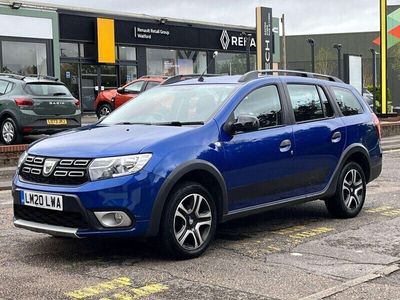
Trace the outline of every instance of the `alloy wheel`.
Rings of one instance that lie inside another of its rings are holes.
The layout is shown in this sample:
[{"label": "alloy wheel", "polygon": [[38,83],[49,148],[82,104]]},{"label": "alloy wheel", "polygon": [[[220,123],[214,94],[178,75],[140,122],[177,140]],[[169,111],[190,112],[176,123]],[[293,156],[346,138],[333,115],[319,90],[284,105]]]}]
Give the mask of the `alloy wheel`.
[{"label": "alloy wheel", "polygon": [[343,179],[342,192],[343,199],[346,206],[347,207],[352,210],[356,209],[362,202],[365,194],[364,189],[363,176],[355,169],[350,169],[346,174]]},{"label": "alloy wheel", "polygon": [[15,129],[13,125],[10,121],[5,121],[7,122],[4,122],[2,130],[2,135],[3,139],[7,144],[11,143],[14,138],[15,134]]},{"label": "alloy wheel", "polygon": [[207,239],[209,235],[212,223],[212,215],[210,206],[207,200],[201,194],[190,194],[182,199],[176,209],[174,216],[174,231],[177,242],[186,250],[195,250],[201,247]]},{"label": "alloy wheel", "polygon": [[99,113],[100,117],[109,115],[111,113],[110,109],[106,106],[102,106],[100,109]]}]

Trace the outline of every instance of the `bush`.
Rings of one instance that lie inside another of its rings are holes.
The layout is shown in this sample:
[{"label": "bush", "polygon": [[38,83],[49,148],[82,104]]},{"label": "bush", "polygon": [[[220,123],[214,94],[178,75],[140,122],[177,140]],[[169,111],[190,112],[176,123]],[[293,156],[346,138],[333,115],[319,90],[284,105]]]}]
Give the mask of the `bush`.
[{"label": "bush", "polygon": [[[375,103],[376,111],[379,113],[381,113],[381,91],[380,86],[377,86],[376,89],[376,96]],[[391,112],[392,110],[392,98],[391,91],[388,87],[387,90],[387,112]],[[367,88],[372,94],[373,92],[373,87],[372,85],[368,85]]]}]

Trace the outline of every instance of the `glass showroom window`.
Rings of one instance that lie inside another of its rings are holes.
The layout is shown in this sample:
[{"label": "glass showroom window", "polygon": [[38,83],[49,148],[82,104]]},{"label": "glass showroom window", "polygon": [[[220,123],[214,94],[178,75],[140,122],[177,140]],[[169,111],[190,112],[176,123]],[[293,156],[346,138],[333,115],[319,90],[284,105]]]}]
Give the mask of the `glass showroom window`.
[{"label": "glass showroom window", "polygon": [[60,45],[60,57],[63,58],[78,58],[79,56],[79,52],[78,43],[67,43],[61,42]]},{"label": "glass showroom window", "polygon": [[119,63],[120,81],[120,85],[124,85],[129,82],[135,79],[137,79],[137,65],[136,67],[137,62],[136,49],[135,47],[125,46],[118,46],[118,59]]},{"label": "glass showroom window", "polygon": [[16,42],[12,41],[2,41],[2,61],[3,63],[2,72],[9,72],[26,75],[27,74],[32,74],[47,75],[47,57],[46,44],[44,43]]},{"label": "glass showroom window", "polygon": [[146,49],[147,65],[147,75],[163,75],[170,76],[182,74],[188,74],[199,73],[203,72],[206,68],[207,64],[206,52],[189,50],[176,50],[154,49],[150,49]]},{"label": "glass showroom window", "polygon": [[[215,69],[217,74],[225,74],[232,75],[243,74],[247,72],[246,65],[246,53],[219,53],[215,60]],[[255,69],[256,61],[256,55],[252,54],[250,56],[250,69],[253,70]]]}]

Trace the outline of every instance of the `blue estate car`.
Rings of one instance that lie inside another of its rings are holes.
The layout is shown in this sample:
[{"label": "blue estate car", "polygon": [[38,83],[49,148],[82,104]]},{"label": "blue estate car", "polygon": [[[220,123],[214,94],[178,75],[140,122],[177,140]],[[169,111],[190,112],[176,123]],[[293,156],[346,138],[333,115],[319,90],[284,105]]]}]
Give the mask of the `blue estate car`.
[{"label": "blue estate car", "polygon": [[334,217],[345,218],[355,217],[363,206],[366,194],[366,184],[379,176],[382,164],[379,121],[357,91],[334,77],[290,71],[267,71],[252,71],[242,76],[230,76],[169,79],[159,86],[139,96],[96,124],[54,135],[31,145],[20,158],[17,173],[13,180],[14,216],[15,226],[52,235],[83,238],[88,237],[159,236],[165,251],[174,257],[190,258],[200,256],[209,245],[218,223],[278,207],[320,199],[324,200],[329,211]]}]

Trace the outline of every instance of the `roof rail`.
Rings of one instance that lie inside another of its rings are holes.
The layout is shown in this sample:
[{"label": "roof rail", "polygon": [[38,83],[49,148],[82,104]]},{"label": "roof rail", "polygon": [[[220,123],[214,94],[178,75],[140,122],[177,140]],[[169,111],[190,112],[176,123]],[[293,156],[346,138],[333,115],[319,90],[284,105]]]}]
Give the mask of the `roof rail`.
[{"label": "roof rail", "polygon": [[[202,76],[202,74],[183,74],[181,75],[177,75],[170,77],[164,81],[161,85],[166,85],[175,83],[186,80],[198,78]],[[211,77],[222,76],[221,74],[204,74],[203,77]]]},{"label": "roof rail", "polygon": [[289,74],[291,75],[311,78],[323,79],[335,82],[343,82],[343,81],[336,77],[329,75],[307,72],[291,70],[276,70],[269,69],[265,70],[257,70],[248,72],[242,76],[240,77],[239,82],[247,82],[258,78],[262,76],[263,75],[267,75],[282,74],[284,75]]},{"label": "roof rail", "polygon": [[46,75],[34,74],[28,74],[24,77],[31,77],[40,79],[40,78],[48,80],[58,81],[59,79],[56,77]]},{"label": "roof rail", "polygon": [[161,78],[166,79],[169,77],[165,75],[144,75],[140,77],[137,79],[146,78]]},{"label": "roof rail", "polygon": [[16,74],[10,73],[0,73],[0,76],[5,76],[15,79],[23,80],[26,76]]}]

